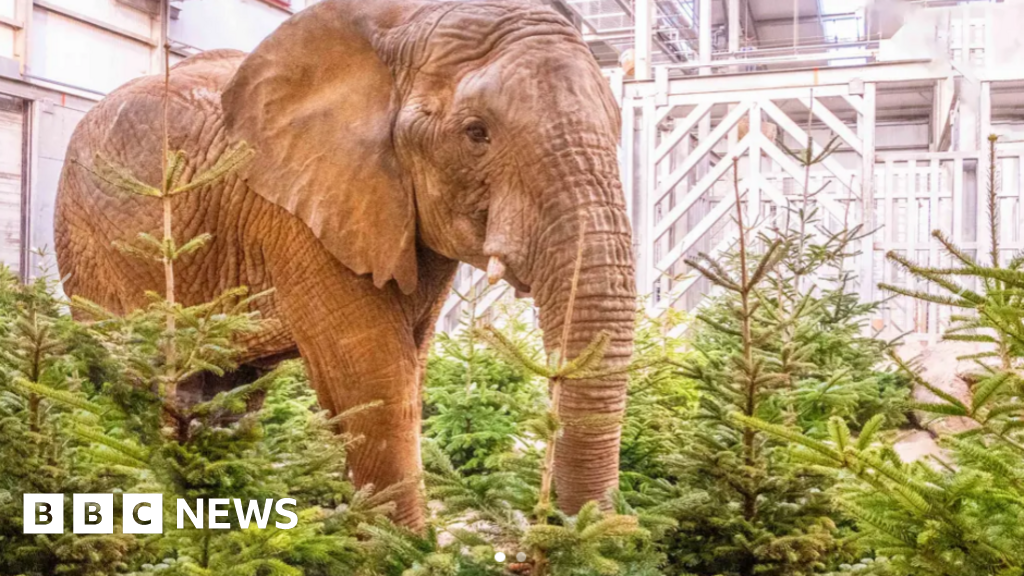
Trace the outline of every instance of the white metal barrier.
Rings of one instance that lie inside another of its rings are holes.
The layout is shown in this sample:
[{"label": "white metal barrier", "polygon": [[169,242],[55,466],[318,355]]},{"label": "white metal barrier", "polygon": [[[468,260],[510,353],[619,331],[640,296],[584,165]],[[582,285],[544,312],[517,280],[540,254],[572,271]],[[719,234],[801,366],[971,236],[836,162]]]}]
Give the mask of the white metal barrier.
[{"label": "white metal barrier", "polygon": [[[888,296],[877,289],[878,282],[900,285],[914,283],[884,258],[890,249],[923,264],[942,265],[941,250],[929,233],[940,228],[957,244],[985,259],[986,136],[991,132],[992,84],[1024,80],[1024,76],[996,46],[999,27],[1009,25],[993,10],[1003,10],[1002,5],[969,6],[929,11],[923,36],[945,47],[933,56],[849,66],[681,77],[670,74],[673,66],[654,67],[653,80],[628,82],[616,70],[605,74],[622,107],[623,127],[620,154],[624,190],[634,229],[638,291],[650,298],[644,309],[659,315],[670,308],[692,310],[703,300],[711,286],[686,266],[683,260],[700,252],[714,255],[730,249],[736,241],[734,177],[739,185],[747,222],[767,222],[784,207],[804,199],[804,188],[818,192],[814,198],[826,228],[859,224],[878,233],[864,240],[858,260],[850,263],[859,277],[857,290],[864,301],[878,301]],[[932,150],[957,149],[961,152],[876,152],[876,109],[879,90],[898,82],[930,83],[935,90]],[[1024,159],[1021,152],[1004,151],[999,154],[1002,251],[1007,254],[1024,248]],[[936,338],[949,318],[948,309],[904,298],[889,299],[872,326],[890,334],[909,332],[928,339]],[[815,155],[834,137],[841,146],[838,152],[807,170],[786,150],[803,150],[810,135]],[[438,329],[449,329],[457,319],[458,301],[447,304]],[[482,272],[460,272],[462,288],[484,281]],[[913,44],[914,29],[892,44]]]}]

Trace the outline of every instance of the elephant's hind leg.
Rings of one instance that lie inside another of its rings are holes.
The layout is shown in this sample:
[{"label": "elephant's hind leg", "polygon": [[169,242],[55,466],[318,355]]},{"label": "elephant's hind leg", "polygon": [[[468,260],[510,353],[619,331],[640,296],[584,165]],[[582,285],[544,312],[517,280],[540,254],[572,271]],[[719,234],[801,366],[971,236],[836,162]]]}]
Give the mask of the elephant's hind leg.
[{"label": "elephant's hind leg", "polygon": [[[72,217],[64,216],[65,223],[58,224],[59,235],[55,246],[59,269],[63,277],[63,289],[67,296],[79,297],[94,303],[114,314],[124,314],[146,305],[145,290],[152,287],[133,283],[141,274],[132,274],[132,267],[141,268],[139,263],[131,261],[129,256],[120,253],[106,237],[98,232],[83,214],[76,214]],[[91,319],[88,315],[77,308],[72,308],[72,314],[79,319]]]}]

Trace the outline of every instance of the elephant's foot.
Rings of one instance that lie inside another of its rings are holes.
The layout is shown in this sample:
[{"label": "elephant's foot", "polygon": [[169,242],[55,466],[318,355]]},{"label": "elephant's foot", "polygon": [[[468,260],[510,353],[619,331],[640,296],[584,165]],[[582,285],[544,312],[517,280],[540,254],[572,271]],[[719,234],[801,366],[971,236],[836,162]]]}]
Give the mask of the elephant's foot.
[{"label": "elephant's foot", "polygon": [[[383,500],[393,502],[394,508],[391,517],[395,522],[420,533],[425,529],[425,503],[422,490],[421,461],[419,449],[419,407],[410,400],[397,403],[389,403],[368,408],[344,423],[345,432],[357,439],[349,454],[349,469],[357,487],[374,486],[374,493]],[[410,426],[410,419],[416,420],[416,426]]]}]

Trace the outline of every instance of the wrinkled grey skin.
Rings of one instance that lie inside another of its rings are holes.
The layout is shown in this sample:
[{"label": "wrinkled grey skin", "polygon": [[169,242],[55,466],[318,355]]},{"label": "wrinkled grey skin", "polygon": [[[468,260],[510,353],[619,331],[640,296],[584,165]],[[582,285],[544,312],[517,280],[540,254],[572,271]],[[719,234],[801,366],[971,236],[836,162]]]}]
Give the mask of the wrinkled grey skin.
[{"label": "wrinkled grey skin", "polygon": [[[174,201],[176,238],[212,233],[212,246],[178,264],[177,291],[186,304],[201,302],[234,285],[277,290],[257,306],[270,321],[266,330],[246,341],[252,364],[300,353],[322,404],[335,413],[379,399],[385,403],[346,422],[347,431],[365,437],[349,456],[355,482],[383,486],[409,480],[398,496],[398,521],[421,528],[424,511],[416,480],[419,472],[420,386],[433,327],[459,261],[484,269],[493,255],[505,264],[505,279],[535,297],[549,353],[559,347],[579,235],[584,234],[581,276],[566,353],[572,357],[604,330],[612,336],[606,366],[624,366],[632,352],[635,299],[631,239],[616,162],[619,114],[598,68],[576,31],[553,11],[530,2],[467,2],[326,0],[291,19],[248,56],[234,51],[211,51],[177,65],[171,73],[170,146],[188,153],[188,177],[210,167],[232,142],[247,140],[257,151],[256,159],[240,173]],[[70,162],[62,175],[56,217],[58,259],[67,290],[123,312],[143,304],[142,290],[162,288],[162,269],[121,255],[110,243],[160,231],[160,202],[116,195],[82,167]],[[571,514],[588,500],[602,500],[617,483],[619,427],[606,417],[597,428],[580,421],[595,415],[621,415],[625,405],[625,377],[598,382],[567,382],[559,398],[566,428],[557,445],[556,486],[560,506]],[[151,184],[160,181],[163,79],[147,78],[123,86],[89,113],[72,138],[68,157],[88,165],[99,152]]]}]

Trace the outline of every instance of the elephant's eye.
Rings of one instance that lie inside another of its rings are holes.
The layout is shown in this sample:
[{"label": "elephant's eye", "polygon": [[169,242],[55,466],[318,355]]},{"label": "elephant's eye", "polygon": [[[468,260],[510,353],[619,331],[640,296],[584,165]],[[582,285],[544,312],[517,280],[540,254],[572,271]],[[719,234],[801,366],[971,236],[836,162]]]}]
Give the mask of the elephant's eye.
[{"label": "elephant's eye", "polygon": [[486,126],[481,121],[476,121],[467,125],[465,129],[465,133],[470,140],[476,143],[490,143],[490,137]]}]

